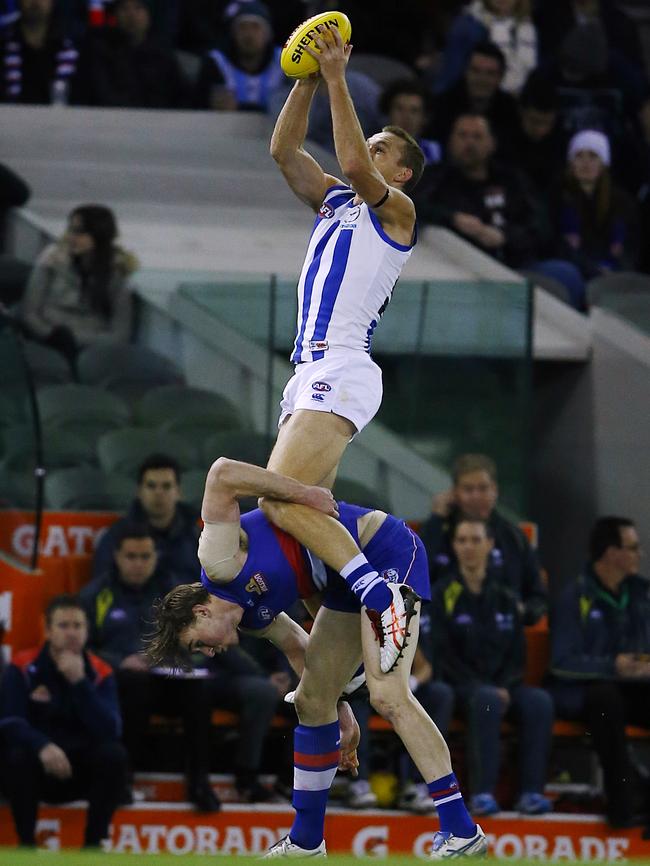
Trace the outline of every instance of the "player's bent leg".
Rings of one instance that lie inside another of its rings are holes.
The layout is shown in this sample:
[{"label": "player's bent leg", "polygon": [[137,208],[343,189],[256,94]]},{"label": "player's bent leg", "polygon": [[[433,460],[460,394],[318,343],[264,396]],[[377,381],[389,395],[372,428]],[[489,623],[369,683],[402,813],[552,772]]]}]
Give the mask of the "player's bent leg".
[{"label": "player's bent leg", "polygon": [[295,695],[295,707],[300,721],[294,732],[294,787],[292,801],[296,814],[289,836],[275,844],[266,857],[326,856],[323,838],[325,814],[329,790],[339,764],[341,739],[338,719],[337,702],[343,689],[358,668],[361,656],[361,645],[358,614],[334,611],[321,607],[311,632],[305,659],[305,668]]},{"label": "player's bent leg", "polygon": [[382,674],[374,649],[376,636],[369,618],[362,616],[361,625],[364,664],[371,703],[379,713],[391,723],[426,783],[439,815],[441,828],[434,838],[431,859],[484,854],[487,846],[483,831],[472,820],[466,808],[452,767],[448,746],[434,723],[413,695],[409,686],[409,677],[417,645],[420,607],[419,602],[410,624],[411,640],[404,650],[400,665],[387,674]]}]

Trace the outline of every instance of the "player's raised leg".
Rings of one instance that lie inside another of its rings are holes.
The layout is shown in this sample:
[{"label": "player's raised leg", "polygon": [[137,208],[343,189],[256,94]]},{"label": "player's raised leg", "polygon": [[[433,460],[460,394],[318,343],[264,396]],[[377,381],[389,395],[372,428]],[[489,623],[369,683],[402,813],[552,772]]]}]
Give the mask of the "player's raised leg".
[{"label": "player's raised leg", "polygon": [[[382,670],[387,673],[398,660],[402,651],[411,613],[400,592],[392,589],[377,573],[361,551],[348,531],[338,522],[312,510],[284,502],[264,500],[261,505],[267,517],[339,572],[362,605],[378,613],[377,624],[383,633],[380,645]],[[268,469],[310,484],[321,483],[332,479],[343,453],[356,429],[352,422],[335,413],[297,409],[280,428],[277,441],[267,465]]]}]

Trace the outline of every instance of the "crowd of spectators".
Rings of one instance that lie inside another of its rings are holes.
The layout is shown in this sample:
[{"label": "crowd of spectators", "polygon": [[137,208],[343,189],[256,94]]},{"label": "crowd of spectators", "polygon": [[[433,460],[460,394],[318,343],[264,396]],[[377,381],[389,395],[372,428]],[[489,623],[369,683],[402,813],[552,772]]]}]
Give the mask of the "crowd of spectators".
[{"label": "crowd of spectators", "polygon": [[[382,123],[402,118],[424,145],[429,170],[415,195],[421,221],[445,225],[506,265],[551,276],[566,289],[566,299],[579,310],[587,308],[586,282],[598,274],[647,266],[643,241],[648,232],[647,196],[650,143],[650,94],[638,31],[613,0],[576,0],[560,5],[539,0],[475,0],[465,5],[449,0],[434,11],[414,0],[396,21],[390,4],[373,4],[372,15],[364,5],[350,0],[337,4],[353,20],[355,52],[383,56],[402,65],[405,80],[393,80],[382,91],[373,74],[349,68],[349,83],[363,127],[370,133]],[[157,0],[116,0],[88,3],[78,0],[16,0],[0,22],[4,77],[0,85],[0,99],[6,102],[152,108],[278,112],[290,84],[279,70],[279,51],[284,38],[307,15],[328,8],[319,2],[264,3],[259,0],[164,2]],[[457,120],[472,116],[486,118],[478,142],[466,144],[477,164],[468,172],[469,153],[459,159]],[[315,100],[308,134],[323,146],[333,146],[326,97],[321,93]],[[458,211],[458,172],[465,175],[463,210]],[[583,163],[597,157],[601,164],[590,171]],[[515,228],[519,215],[525,219],[521,233]],[[587,131],[593,134],[576,140],[576,134]]]},{"label": "crowd of spectators", "polygon": [[[413,0],[396,17],[391,3],[365,4],[350,0],[336,4],[353,21],[354,51],[347,78],[362,125],[368,134],[387,122],[404,124],[422,144],[428,162],[424,180],[415,192],[420,221],[446,226],[509,267],[551,277],[563,287],[565,301],[583,312],[588,307],[587,281],[612,271],[646,268],[650,212],[647,194],[650,178],[650,92],[638,30],[614,0],[574,0],[561,4],[540,0],[450,0],[436,5]],[[8,10],[0,18],[1,101],[5,102],[278,113],[290,85],[278,66],[280,47],[290,31],[308,15],[327,9],[328,3],[298,0],[292,2],[163,0],[4,0]],[[325,93],[316,94],[308,134],[321,145],[332,148],[331,122]],[[367,54],[388,60],[403,72],[389,83],[365,65],[355,69],[354,56]]]}]

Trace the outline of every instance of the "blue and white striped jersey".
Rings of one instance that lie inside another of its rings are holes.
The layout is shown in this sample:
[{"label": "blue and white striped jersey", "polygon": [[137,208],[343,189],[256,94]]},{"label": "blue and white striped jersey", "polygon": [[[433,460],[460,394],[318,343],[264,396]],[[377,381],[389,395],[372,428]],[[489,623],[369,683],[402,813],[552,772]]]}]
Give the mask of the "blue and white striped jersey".
[{"label": "blue and white striped jersey", "polygon": [[320,360],[329,348],[345,348],[370,352],[372,334],[391,297],[396,282],[404,265],[410,256],[415,242],[415,232],[412,245],[404,246],[389,238],[376,215],[365,202],[354,205],[355,191],[348,186],[337,185],[328,189],[314,225],[298,286],[297,334],[291,359],[295,363]]}]

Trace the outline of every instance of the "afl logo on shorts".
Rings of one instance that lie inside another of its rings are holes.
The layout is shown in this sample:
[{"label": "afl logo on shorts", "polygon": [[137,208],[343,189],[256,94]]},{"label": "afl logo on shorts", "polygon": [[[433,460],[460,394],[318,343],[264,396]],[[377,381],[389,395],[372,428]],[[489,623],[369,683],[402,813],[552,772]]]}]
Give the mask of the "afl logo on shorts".
[{"label": "afl logo on shorts", "polygon": [[328,383],[317,381],[312,384],[312,388],[314,391],[325,392],[331,392],[331,387]]},{"label": "afl logo on shorts", "polygon": [[334,209],[329,203],[325,202],[322,205],[318,213],[318,217],[325,219],[331,219],[334,215]]}]

